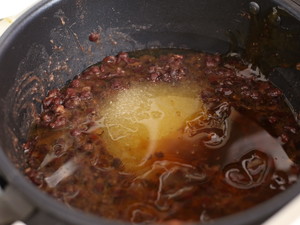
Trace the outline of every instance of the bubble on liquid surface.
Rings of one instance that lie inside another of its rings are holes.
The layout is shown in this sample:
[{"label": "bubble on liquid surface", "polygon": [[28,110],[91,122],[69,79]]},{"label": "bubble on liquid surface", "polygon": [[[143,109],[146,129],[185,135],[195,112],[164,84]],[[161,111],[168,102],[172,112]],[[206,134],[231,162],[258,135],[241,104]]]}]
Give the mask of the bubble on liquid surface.
[{"label": "bubble on liquid surface", "polygon": [[244,155],[238,162],[227,165],[224,170],[225,178],[226,182],[232,186],[241,189],[250,189],[259,186],[265,182],[271,179],[270,176],[274,167],[272,158],[263,152],[259,150],[253,150]]}]

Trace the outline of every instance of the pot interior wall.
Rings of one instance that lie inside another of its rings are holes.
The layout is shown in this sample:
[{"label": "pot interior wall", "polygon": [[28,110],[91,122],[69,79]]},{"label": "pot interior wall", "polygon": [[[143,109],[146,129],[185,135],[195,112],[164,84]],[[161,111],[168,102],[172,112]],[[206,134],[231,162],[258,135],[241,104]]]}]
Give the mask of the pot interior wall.
[{"label": "pot interior wall", "polygon": [[[242,48],[248,32],[249,19],[247,16],[249,0],[232,0],[228,1],[212,0],[175,0],[160,1],[156,0],[114,0],[110,1],[98,0],[66,0],[64,1],[51,1],[37,8],[36,11],[18,21],[16,26],[3,37],[0,55],[0,81],[2,85],[0,91],[1,108],[0,117],[5,118],[0,121],[1,147],[9,157],[17,166],[22,162],[21,145],[26,138],[27,132],[34,115],[40,112],[41,100],[51,88],[62,87],[64,83],[72,78],[88,66],[101,60],[108,55],[114,55],[121,51],[130,51],[154,47],[167,48],[173,47],[180,48],[187,48],[209,52],[225,53],[229,50],[232,36],[230,34],[235,33],[239,43]],[[297,86],[294,81],[300,82],[300,77],[293,77],[291,82],[294,86],[291,93],[290,84],[285,84],[291,98],[296,101],[292,102],[297,105]],[[89,42],[88,37],[91,32],[96,32],[100,34],[100,43]],[[259,1],[262,11],[269,10],[272,6],[271,1]],[[280,85],[282,78],[275,77]]]}]

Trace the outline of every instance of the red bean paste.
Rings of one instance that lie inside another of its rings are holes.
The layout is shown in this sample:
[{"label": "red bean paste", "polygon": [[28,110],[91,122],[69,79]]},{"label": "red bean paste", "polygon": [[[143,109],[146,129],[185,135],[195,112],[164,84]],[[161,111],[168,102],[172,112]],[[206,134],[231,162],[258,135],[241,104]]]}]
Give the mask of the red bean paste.
[{"label": "red bean paste", "polygon": [[51,90],[43,101],[43,110],[30,132],[28,140],[24,145],[25,158],[24,173],[40,188],[55,198],[72,207],[107,218],[138,223],[164,222],[171,221],[183,222],[188,221],[204,222],[235,213],[252,207],[283,191],[296,181],[299,173],[300,147],[299,125],[282,92],[263,77],[259,70],[236,55],[228,55],[208,54],[199,52],[170,50],[166,51],[153,50],[134,53],[120,53],[116,56],[107,56],[103,61],[88,68],[61,89]]}]

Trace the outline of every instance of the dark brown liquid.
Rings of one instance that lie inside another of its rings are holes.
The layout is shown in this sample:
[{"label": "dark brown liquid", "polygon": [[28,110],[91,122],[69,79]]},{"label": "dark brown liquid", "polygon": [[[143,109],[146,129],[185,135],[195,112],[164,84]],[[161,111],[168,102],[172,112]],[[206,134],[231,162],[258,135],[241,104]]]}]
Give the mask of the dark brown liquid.
[{"label": "dark brown liquid", "polygon": [[[129,221],[134,223],[163,222],[173,220],[202,222],[241,211],[268,199],[284,190],[296,181],[299,173],[299,126],[291,110],[287,105],[281,91],[268,82],[257,78],[255,70],[238,58],[183,51],[179,54],[173,54],[172,50],[162,53],[157,49],[153,55],[141,54],[135,58],[130,58],[124,52],[115,57],[107,57],[102,63],[89,68],[62,90],[52,91],[44,101],[44,110],[32,131],[29,140],[25,145],[25,154],[27,162],[24,166],[24,173],[42,189],[68,205],[108,218]],[[156,91],[144,91],[143,85]],[[192,105],[184,106],[189,100]],[[187,84],[189,88],[181,88]]]}]

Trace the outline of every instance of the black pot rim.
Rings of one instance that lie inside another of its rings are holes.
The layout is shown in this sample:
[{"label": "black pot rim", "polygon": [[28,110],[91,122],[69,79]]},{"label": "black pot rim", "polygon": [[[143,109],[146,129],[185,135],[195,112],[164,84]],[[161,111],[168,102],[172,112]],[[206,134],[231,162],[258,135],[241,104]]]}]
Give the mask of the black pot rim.
[{"label": "black pot rim", "polygon": [[[101,224],[109,225],[128,224],[128,223],[113,221],[105,219],[89,214],[82,212],[81,210],[69,208],[62,203],[54,199],[43,192],[28,180],[12,163],[4,152],[4,151],[0,145],[0,171],[7,180],[9,185],[11,185],[16,188],[19,192],[24,194],[24,197],[30,201],[35,206],[39,209],[49,214],[49,215],[71,224],[78,225],[92,225]],[[273,214],[300,193],[300,182],[297,182],[285,191],[262,203],[254,207],[236,214],[221,218],[208,223],[212,225],[225,225],[223,224],[237,225],[241,224],[246,225],[261,222],[261,217],[266,218]],[[42,12],[52,5],[62,1],[60,0],[55,0],[49,1],[45,0],[36,4],[22,15],[9,27],[1,37],[0,40],[1,51],[9,46],[9,40],[13,37],[17,35],[18,30],[26,26],[26,24],[41,12]]]}]

